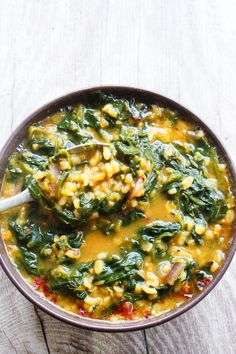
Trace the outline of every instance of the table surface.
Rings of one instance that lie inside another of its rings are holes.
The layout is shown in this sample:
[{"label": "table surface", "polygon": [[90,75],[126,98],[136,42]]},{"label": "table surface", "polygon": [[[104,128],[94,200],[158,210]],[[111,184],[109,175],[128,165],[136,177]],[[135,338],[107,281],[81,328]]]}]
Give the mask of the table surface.
[{"label": "table surface", "polygon": [[[183,104],[205,120],[221,137],[234,160],[236,160],[235,127],[236,98],[236,72],[235,68],[236,48],[236,0],[177,0],[89,0],[0,0],[0,99],[1,115],[0,146],[27,115],[46,102],[65,93],[87,87],[110,84],[133,86],[152,90],[169,97]],[[111,353],[115,354],[122,353],[235,353],[236,319],[235,303],[236,298],[235,259],[223,279],[207,298],[187,313],[172,321],[156,328],[124,334],[111,334],[91,332],[69,326],[54,319],[37,309],[20,294],[1,270],[0,273],[0,353]]]}]

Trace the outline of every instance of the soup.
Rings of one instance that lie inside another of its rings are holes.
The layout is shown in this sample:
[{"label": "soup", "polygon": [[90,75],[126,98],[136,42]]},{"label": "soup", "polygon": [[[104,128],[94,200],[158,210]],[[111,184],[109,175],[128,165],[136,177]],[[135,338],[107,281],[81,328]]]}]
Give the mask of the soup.
[{"label": "soup", "polygon": [[[34,201],[1,214],[1,234],[6,244],[9,255],[27,282],[45,298],[68,311],[87,317],[110,320],[132,320],[157,316],[186,302],[206,287],[213,279],[223,262],[231,241],[232,224],[234,217],[234,199],[231,192],[227,167],[200,128],[188,122],[176,112],[167,108],[114,97],[99,92],[90,96],[88,104],[65,108],[29,127],[26,140],[19,146],[10,158],[2,187],[2,197],[7,198],[28,188]],[[72,148],[81,144],[85,146],[78,149]]]}]

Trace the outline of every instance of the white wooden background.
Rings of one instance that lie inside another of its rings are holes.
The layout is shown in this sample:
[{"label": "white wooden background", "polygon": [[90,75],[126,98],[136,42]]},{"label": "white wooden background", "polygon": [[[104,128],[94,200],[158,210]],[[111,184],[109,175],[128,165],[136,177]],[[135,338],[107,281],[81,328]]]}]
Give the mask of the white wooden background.
[{"label": "white wooden background", "polygon": [[[236,0],[49,0],[0,0],[0,142],[1,146],[14,128],[29,114],[41,105],[54,98],[74,90],[102,84],[127,85],[150,89],[174,99],[185,105],[195,112],[219,133],[236,162],[236,143],[235,138],[236,120]],[[195,353],[227,354],[236,352],[235,338],[236,334],[236,297],[235,260],[221,282],[213,292],[191,311],[172,321],[157,328],[126,334],[101,334],[71,327],[56,320],[36,309],[15,289],[4,273],[0,270],[0,353],[38,353],[111,353],[115,354],[126,353]]]}]

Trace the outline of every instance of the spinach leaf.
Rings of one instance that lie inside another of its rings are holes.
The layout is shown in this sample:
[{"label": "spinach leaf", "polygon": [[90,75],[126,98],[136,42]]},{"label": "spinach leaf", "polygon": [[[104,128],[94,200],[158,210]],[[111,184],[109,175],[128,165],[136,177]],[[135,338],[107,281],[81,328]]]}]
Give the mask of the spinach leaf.
[{"label": "spinach leaf", "polygon": [[154,242],[155,239],[160,239],[173,237],[176,234],[181,231],[181,226],[179,223],[171,222],[166,222],[161,220],[157,220],[152,223],[144,227],[139,230],[139,234],[143,240],[147,240],[150,242]]},{"label": "spinach leaf", "polygon": [[157,174],[155,170],[152,170],[150,174],[148,176],[145,183],[145,193],[149,194],[156,186],[157,184]]},{"label": "spinach leaf", "polygon": [[124,156],[130,155],[133,156],[139,155],[141,151],[140,150],[139,148],[134,146],[135,145],[127,145],[121,142],[115,142],[114,145],[119,154],[123,155]]},{"label": "spinach leaf", "polygon": [[[88,293],[85,289],[80,290],[77,288],[83,287],[84,278],[88,274],[89,270],[93,265],[93,262],[89,262],[85,263],[82,263],[77,266],[76,269],[72,270],[66,267],[66,271],[60,276],[57,271],[49,281],[49,285],[52,290],[63,294],[70,295],[82,300],[86,297]],[[65,265],[64,268],[65,270]]]},{"label": "spinach leaf", "polygon": [[96,129],[97,128],[100,126],[100,122],[99,118],[94,110],[89,109],[85,111],[83,122],[84,127],[91,127]]},{"label": "spinach leaf", "polygon": [[100,205],[102,202],[102,200],[99,200],[95,198],[91,198],[88,194],[84,193],[82,193],[79,195],[80,205],[80,210],[81,218],[84,219],[88,217],[91,213],[99,209]]},{"label": "spinach leaf", "polygon": [[12,231],[19,242],[22,243],[28,247],[26,248],[32,249],[36,249],[36,250],[40,248],[42,244],[42,234],[40,229],[37,225],[29,223],[30,222],[27,223],[23,226],[19,225],[16,221],[10,221],[9,223],[9,227],[11,231]]},{"label": "spinach leaf", "polygon": [[78,287],[82,285],[84,278],[84,274],[79,278],[72,278],[68,280],[66,279],[55,279],[50,281],[49,283],[50,287],[53,291],[63,293],[61,294],[71,295],[77,298],[82,300],[86,297],[88,293],[84,290],[80,291],[79,292]]},{"label": "spinach leaf", "polygon": [[186,266],[185,268],[186,276],[185,283],[187,283],[192,279],[194,275],[194,271],[196,267],[196,263],[195,261],[191,261],[193,262],[189,262]]},{"label": "spinach leaf", "polygon": [[144,212],[138,209],[134,209],[132,210],[127,213],[123,215],[123,220],[122,222],[123,226],[129,225],[130,223],[134,222],[139,218],[145,218],[146,216]]},{"label": "spinach leaf", "polygon": [[115,301],[110,305],[105,308],[104,307],[103,313],[106,315],[114,313],[121,302],[123,300],[117,300]]},{"label": "spinach leaf", "polygon": [[57,207],[52,207],[51,210],[58,219],[65,224],[72,227],[78,226],[84,221],[75,217],[74,213],[69,209],[65,208],[58,207],[56,206]]},{"label": "spinach leaf", "polygon": [[38,265],[38,257],[34,252],[30,251],[26,248],[22,246],[21,245],[20,250],[22,258],[22,262],[26,270],[31,274],[37,275],[39,274]]},{"label": "spinach leaf", "polygon": [[56,151],[56,147],[54,145],[50,140],[46,138],[41,137],[39,138],[33,138],[29,141],[29,145],[32,150],[34,145],[37,148],[33,150],[35,151],[36,149],[37,153],[45,155],[54,155]]},{"label": "spinach leaf", "polygon": [[20,153],[19,157],[19,161],[23,162],[22,163],[22,167],[24,167],[26,164],[26,172],[27,170],[27,165],[33,169],[44,170],[46,170],[48,164],[48,160],[46,157],[35,154],[27,150],[22,150],[24,151]]},{"label": "spinach leaf", "polygon": [[47,210],[49,207],[49,203],[50,203],[48,199],[43,192],[36,181],[32,176],[28,175],[25,178],[25,185],[29,190],[31,195],[35,201],[37,201],[42,208],[42,209],[46,208]]},{"label": "spinach leaf", "polygon": [[89,103],[92,108],[97,108],[101,109],[102,108],[107,104],[111,104],[116,110],[118,114],[117,119],[124,121],[125,121],[132,117],[131,110],[129,104],[127,100],[115,98],[113,95],[109,94],[101,93],[103,92],[100,91],[90,94],[89,99]]},{"label": "spinach leaf", "polygon": [[68,239],[68,241],[69,245],[73,248],[80,248],[81,244],[82,246],[83,240],[83,232],[79,231],[78,232],[74,232],[67,235]]},{"label": "spinach leaf", "polygon": [[6,174],[7,178],[6,177],[7,181],[8,182],[13,183],[17,181],[21,176],[22,178],[23,172],[19,167],[15,168],[10,168],[12,167],[8,166],[7,171],[7,176]]},{"label": "spinach leaf", "polygon": [[58,129],[69,133],[73,142],[77,144],[84,143],[93,138],[91,134],[85,130],[80,127],[79,123],[77,123],[77,119],[74,109],[69,109],[71,110],[66,111],[64,117],[58,125]]},{"label": "spinach leaf", "polygon": [[104,271],[100,274],[99,275],[95,275],[94,280],[95,284],[99,282],[103,284],[110,284],[116,281],[124,279],[130,276],[134,276],[139,268],[141,267],[143,260],[141,255],[137,252],[131,252],[126,254],[123,258],[119,259],[114,259],[110,261],[107,261],[106,264]]},{"label": "spinach leaf", "polygon": [[45,210],[53,212],[56,217],[62,222],[67,225],[74,226],[80,225],[82,221],[79,219],[75,217],[74,213],[70,210],[66,208],[62,208],[58,206],[54,206],[52,201],[48,199],[39,186],[35,179],[31,176],[26,176],[25,183],[26,186],[29,190],[32,196],[39,204],[42,209]]}]

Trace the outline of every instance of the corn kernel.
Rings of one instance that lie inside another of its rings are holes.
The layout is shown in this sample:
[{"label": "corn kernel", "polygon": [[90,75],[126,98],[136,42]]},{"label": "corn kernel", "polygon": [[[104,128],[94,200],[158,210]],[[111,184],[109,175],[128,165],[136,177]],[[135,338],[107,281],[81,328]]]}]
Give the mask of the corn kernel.
[{"label": "corn kernel", "polygon": [[65,254],[68,258],[72,259],[76,259],[80,257],[80,251],[75,249],[71,250],[67,250]]},{"label": "corn kernel", "polygon": [[88,186],[90,182],[90,171],[86,171],[80,175],[82,176],[80,177],[84,186]]},{"label": "corn kernel", "polygon": [[142,292],[142,284],[138,283],[135,285],[134,293],[137,295],[140,295]]},{"label": "corn kernel", "polygon": [[153,247],[153,244],[151,242],[147,241],[142,241],[141,246],[142,250],[146,252],[150,252]]},{"label": "corn kernel", "polygon": [[183,180],[181,184],[183,189],[186,189],[190,188],[194,180],[194,178],[195,177],[189,176],[187,177]]},{"label": "corn kernel", "polygon": [[126,175],[124,180],[126,184],[131,184],[133,182],[133,178],[131,173],[130,173]]},{"label": "corn kernel", "polygon": [[177,189],[175,188],[170,188],[172,189],[168,190],[168,194],[173,195],[177,193]]},{"label": "corn kernel", "polygon": [[224,164],[218,164],[219,169],[222,173],[223,172],[226,170],[226,165]]},{"label": "corn kernel", "polygon": [[160,268],[161,272],[166,274],[169,273],[170,269],[171,271],[171,266],[170,262],[166,261],[162,263]]},{"label": "corn kernel", "polygon": [[112,155],[111,152],[111,150],[107,147],[103,147],[103,156],[105,160],[110,160]]},{"label": "corn kernel", "polygon": [[145,192],[144,187],[143,179],[141,178],[139,178],[136,183],[130,194],[130,199],[143,196]]},{"label": "corn kernel", "polygon": [[98,165],[99,161],[100,162],[102,158],[101,154],[99,150],[96,150],[95,154],[93,156],[89,161],[90,166],[94,166]]},{"label": "corn kernel", "polygon": [[206,229],[205,225],[201,224],[197,224],[195,227],[195,232],[199,235],[203,234],[204,233]]},{"label": "corn kernel", "polygon": [[138,203],[136,199],[132,199],[130,202],[131,207],[133,208],[137,207]]},{"label": "corn kernel", "polygon": [[85,287],[91,289],[92,287],[92,283],[93,277],[89,275],[88,275],[84,278],[84,282],[83,283]]},{"label": "corn kernel", "polygon": [[68,160],[67,160],[64,159],[60,161],[59,164],[61,170],[67,170],[71,169],[71,168],[70,164]]},{"label": "corn kernel", "polygon": [[143,291],[148,294],[151,295],[156,295],[157,294],[157,290],[155,288],[147,286],[148,285],[144,285],[143,287]]},{"label": "corn kernel", "polygon": [[178,246],[183,246],[185,243],[189,235],[189,232],[187,231],[184,231],[180,232],[178,236],[177,241]]},{"label": "corn kernel", "polygon": [[92,297],[88,295],[87,295],[85,299],[84,300],[85,303],[89,305],[93,305],[98,304],[101,302],[101,298],[99,297]]},{"label": "corn kernel", "polygon": [[212,266],[211,264],[210,272],[212,272],[213,273],[217,271],[219,267],[219,264],[216,262],[214,260]]},{"label": "corn kernel", "polygon": [[128,193],[131,187],[132,186],[128,184],[124,186],[123,186],[121,190],[122,194],[124,194]]},{"label": "corn kernel", "polygon": [[108,255],[108,253],[106,252],[102,252],[98,254],[97,257],[97,258],[103,260],[101,259],[105,259]]},{"label": "corn kernel", "polygon": [[94,266],[94,271],[96,275],[97,273],[97,275],[101,273],[102,273],[103,269],[104,269],[104,265],[105,265],[103,260],[99,259],[95,261]]},{"label": "corn kernel", "polygon": [[75,209],[79,209],[80,205],[80,202],[79,198],[75,198],[73,201],[73,206],[74,204]]},{"label": "corn kernel", "polygon": [[193,229],[194,223],[193,219],[189,217],[185,217],[185,221],[184,219],[186,229],[188,230],[186,231],[191,231]]},{"label": "corn kernel", "polygon": [[140,167],[145,170],[146,170],[146,161],[142,156],[140,159]]},{"label": "corn kernel", "polygon": [[189,239],[187,242],[188,245],[191,246],[195,245],[195,241],[193,239]]},{"label": "corn kernel", "polygon": [[209,230],[206,230],[204,234],[204,238],[209,241],[213,240],[214,236],[214,234],[212,230],[208,229]]},{"label": "corn kernel", "polygon": [[164,155],[166,159],[167,159],[172,156],[174,151],[173,152],[173,148],[172,145],[167,145],[167,146],[164,151]]},{"label": "corn kernel", "polygon": [[218,263],[220,263],[224,260],[225,256],[224,252],[220,251],[222,250],[217,250],[215,256],[214,255],[214,260]]},{"label": "corn kernel", "polygon": [[75,191],[77,190],[77,187],[75,183],[69,182],[65,182],[62,188],[61,193],[64,196],[73,196]]},{"label": "corn kernel", "polygon": [[111,297],[109,296],[105,296],[107,297],[103,298],[102,302],[103,306],[108,306],[111,300]]},{"label": "corn kernel", "polygon": [[105,128],[109,126],[109,125],[108,121],[104,118],[102,117],[100,120],[100,124],[101,128]]},{"label": "corn kernel", "polygon": [[214,231],[213,231],[215,235],[219,235],[222,229],[221,225],[217,224],[214,226]]},{"label": "corn kernel", "polygon": [[157,315],[159,312],[159,304],[154,304],[152,308],[151,313],[153,316]]},{"label": "corn kernel", "polygon": [[114,292],[115,290],[116,295],[123,295],[121,294],[125,291],[124,290],[122,287],[118,286],[113,286]]},{"label": "corn kernel", "polygon": [[106,174],[103,170],[102,172],[99,172],[93,175],[92,175],[90,183],[91,183],[91,180],[93,184],[97,184],[96,183],[101,181],[105,179],[106,178]]},{"label": "corn kernel", "polygon": [[102,111],[106,113],[113,118],[117,118],[118,114],[118,113],[115,107],[110,103],[106,104],[102,109]]}]

